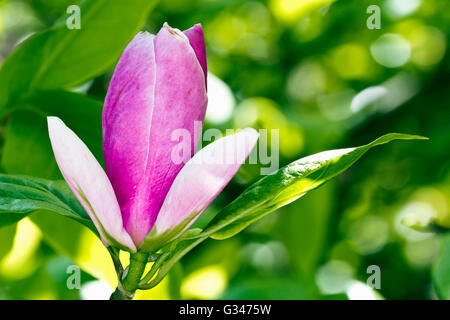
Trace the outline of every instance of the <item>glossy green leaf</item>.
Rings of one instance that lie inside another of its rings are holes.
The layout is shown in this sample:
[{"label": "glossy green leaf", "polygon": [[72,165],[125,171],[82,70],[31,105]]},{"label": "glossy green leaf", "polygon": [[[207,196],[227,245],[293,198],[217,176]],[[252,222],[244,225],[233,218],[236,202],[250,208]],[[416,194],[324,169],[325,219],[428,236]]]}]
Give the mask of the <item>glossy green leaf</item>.
[{"label": "glossy green leaf", "polygon": [[8,224],[11,216],[17,215],[18,219],[25,217],[28,214],[40,210],[47,210],[76,220],[94,230],[93,224],[89,217],[69,188],[65,181],[52,181],[24,176],[0,174],[0,226]]},{"label": "glossy green leaf", "polygon": [[87,0],[80,3],[81,23],[81,29],[69,29],[66,25],[66,19],[69,15],[61,17],[54,27],[50,29],[32,36],[21,44],[5,61],[0,71],[0,111],[8,106],[15,105],[35,90],[42,89],[69,88],[82,83],[104,72],[113,65],[126,45],[139,30],[144,23],[145,19],[156,2],[151,0]]},{"label": "glossy green leaf", "polygon": [[363,146],[351,148],[331,150],[312,155],[298,160],[282,168],[273,174],[259,180],[244,191],[241,195],[228,205],[213,219],[205,230],[200,236],[209,236],[215,239],[226,239],[236,234],[252,223],[276,209],[288,204],[321,185],[347,169],[371,148],[398,139],[402,140],[425,139],[424,137],[404,134],[392,133],[383,136],[368,144]]}]

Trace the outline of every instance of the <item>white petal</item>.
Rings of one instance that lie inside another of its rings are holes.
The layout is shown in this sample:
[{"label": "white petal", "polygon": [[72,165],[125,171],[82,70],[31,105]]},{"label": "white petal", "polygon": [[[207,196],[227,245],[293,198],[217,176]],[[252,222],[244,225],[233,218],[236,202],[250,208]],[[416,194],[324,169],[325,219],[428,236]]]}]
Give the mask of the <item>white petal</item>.
[{"label": "white petal", "polygon": [[55,157],[61,172],[73,193],[88,213],[95,225],[102,239],[103,243],[107,246],[115,242],[135,252],[136,248],[130,236],[125,230],[123,226],[122,217],[117,200],[110,182],[103,169],[84,143],[80,140],[76,134],[63,123],[63,121],[56,117],[47,117],[50,138]]}]

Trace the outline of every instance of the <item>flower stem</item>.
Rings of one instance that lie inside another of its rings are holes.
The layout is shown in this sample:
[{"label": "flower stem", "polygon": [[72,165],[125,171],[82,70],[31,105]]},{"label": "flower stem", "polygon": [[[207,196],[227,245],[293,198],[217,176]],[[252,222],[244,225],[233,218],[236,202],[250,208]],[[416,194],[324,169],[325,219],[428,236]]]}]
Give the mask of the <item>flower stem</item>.
[{"label": "flower stem", "polygon": [[124,272],[124,278],[119,280],[118,286],[111,296],[109,300],[131,300],[134,296],[135,291],[138,289],[139,283],[144,272],[148,259],[149,254],[147,253],[138,252],[130,255],[130,263],[128,267]]}]

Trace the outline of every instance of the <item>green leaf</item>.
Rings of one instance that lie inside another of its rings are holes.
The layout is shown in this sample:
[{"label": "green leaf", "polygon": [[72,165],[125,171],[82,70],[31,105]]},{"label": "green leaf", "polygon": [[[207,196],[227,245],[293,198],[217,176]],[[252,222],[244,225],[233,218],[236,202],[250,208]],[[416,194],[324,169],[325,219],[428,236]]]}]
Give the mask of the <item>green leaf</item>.
[{"label": "green leaf", "polygon": [[[103,102],[83,94],[58,90],[50,90],[46,91],[38,91],[28,98],[24,103],[42,112],[44,116],[56,116],[62,119],[66,125],[72,129],[88,147],[100,163],[103,163],[102,144],[102,114]],[[45,131],[48,139],[48,132],[46,118],[45,121]]]},{"label": "green leaf", "polygon": [[5,132],[5,141],[1,155],[1,161],[2,167],[7,173],[14,174],[37,176],[49,179],[63,179],[57,166],[49,140],[47,125],[46,120],[44,116],[31,110],[17,110],[11,114]]},{"label": "green leaf", "polygon": [[398,139],[403,140],[428,139],[420,136],[392,133],[383,136],[368,144],[360,147],[331,150],[312,155],[298,160],[272,174],[261,179],[245,190],[239,197],[229,204],[213,219],[205,230],[197,237],[209,236],[215,239],[225,239],[231,237],[262,217],[275,210],[290,203],[323,184],[340,173],[346,170],[371,148]]},{"label": "green leaf", "polygon": [[49,139],[46,116],[58,116],[83,140],[96,157],[100,164],[103,160],[101,140],[102,141],[101,119],[102,103],[85,95],[70,92],[58,91],[50,91],[36,93],[26,101],[26,105],[14,108],[10,115],[5,131],[5,141],[1,156],[1,164],[6,173],[34,176],[54,180],[62,178],[56,163]]},{"label": "green leaf", "polygon": [[103,73],[112,66],[126,45],[139,30],[144,23],[147,16],[154,5],[156,1],[148,0],[87,0],[80,3],[81,21],[81,29],[68,29],[65,21],[68,16],[63,16],[53,28],[34,35],[22,43],[4,62],[0,72],[0,110],[4,110],[8,105],[15,105],[29,94],[37,89],[49,89],[73,87]]},{"label": "green leaf", "polygon": [[4,219],[5,217],[17,215],[18,219],[25,217],[28,214],[40,210],[47,210],[73,219],[87,226],[92,230],[96,230],[92,222],[87,214],[64,181],[52,181],[22,176],[0,174],[0,226],[8,224],[10,218]]},{"label": "green leaf", "polygon": [[433,282],[438,294],[441,299],[450,299],[450,234],[443,237],[441,244],[441,253],[439,257],[436,261],[432,271]]}]

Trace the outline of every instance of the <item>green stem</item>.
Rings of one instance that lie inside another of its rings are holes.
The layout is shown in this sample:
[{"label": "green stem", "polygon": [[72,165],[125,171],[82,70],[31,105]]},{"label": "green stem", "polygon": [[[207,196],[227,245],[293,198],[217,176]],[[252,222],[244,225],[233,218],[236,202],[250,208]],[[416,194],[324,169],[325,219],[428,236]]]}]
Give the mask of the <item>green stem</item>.
[{"label": "green stem", "polygon": [[166,252],[158,257],[158,258],[153,264],[150,270],[142,279],[139,284],[139,288],[146,285],[153,277],[159,269],[159,268],[164,261],[165,263],[166,258],[171,254],[168,252]]},{"label": "green stem", "polygon": [[119,280],[118,286],[112,295],[111,294],[110,300],[131,300],[134,296],[135,291],[138,289],[139,283],[144,272],[148,259],[149,254],[147,253],[138,252],[130,255],[130,263],[128,267],[124,272],[124,278]]}]

